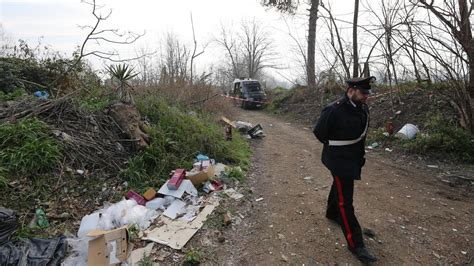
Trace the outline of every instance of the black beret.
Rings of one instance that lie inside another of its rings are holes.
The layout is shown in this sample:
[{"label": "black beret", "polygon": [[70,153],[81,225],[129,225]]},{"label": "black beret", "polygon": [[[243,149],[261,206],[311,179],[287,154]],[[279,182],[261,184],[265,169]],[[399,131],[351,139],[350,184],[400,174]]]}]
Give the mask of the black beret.
[{"label": "black beret", "polygon": [[377,79],[373,76],[369,76],[371,77],[363,78],[354,78],[346,80],[346,82],[348,85],[350,87],[361,90],[364,93],[370,94],[371,92],[371,84]]}]

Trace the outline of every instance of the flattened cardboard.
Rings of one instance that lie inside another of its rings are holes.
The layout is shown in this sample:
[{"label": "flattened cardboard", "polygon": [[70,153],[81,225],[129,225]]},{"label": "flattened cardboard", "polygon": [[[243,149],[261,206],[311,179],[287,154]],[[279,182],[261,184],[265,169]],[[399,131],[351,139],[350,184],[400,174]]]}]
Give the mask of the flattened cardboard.
[{"label": "flattened cardboard", "polygon": [[99,230],[94,230],[89,232],[87,236],[96,238],[89,241],[88,248],[88,266],[105,265],[111,265],[119,263],[125,261],[129,256],[131,252],[132,247],[128,241],[129,240],[127,227],[123,227],[109,231]]},{"label": "flattened cardboard", "polygon": [[144,240],[148,240],[162,244],[166,245],[174,249],[179,249],[183,248],[186,244],[192,237],[202,226],[208,215],[212,213],[214,209],[217,205],[210,204],[205,206],[203,210],[199,213],[195,219],[191,222],[179,220],[172,220],[166,217],[161,216],[158,224],[163,223],[161,227],[156,228],[147,234]]}]

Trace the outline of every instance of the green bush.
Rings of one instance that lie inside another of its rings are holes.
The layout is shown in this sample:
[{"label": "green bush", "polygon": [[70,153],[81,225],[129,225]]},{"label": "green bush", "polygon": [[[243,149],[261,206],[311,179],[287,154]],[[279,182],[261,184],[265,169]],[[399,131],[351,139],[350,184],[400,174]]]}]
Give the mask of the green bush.
[{"label": "green bush", "polygon": [[97,86],[93,86],[91,90],[76,98],[80,107],[86,111],[89,112],[94,112],[102,110],[106,108],[111,103],[112,99],[111,95],[106,95],[106,94],[103,89]]},{"label": "green bush", "polygon": [[384,135],[385,131],[385,129],[384,128],[370,129],[369,127],[369,129],[366,140],[366,144],[370,145],[371,144],[375,142],[381,143],[382,142],[387,141],[388,137]]},{"label": "green bush", "polygon": [[59,143],[48,135],[48,127],[45,123],[35,119],[27,119],[14,123],[7,122],[0,125],[0,169],[11,174],[22,174],[29,175],[44,172],[56,166],[62,156],[62,149]]},{"label": "green bush", "polygon": [[24,89],[19,88],[15,88],[10,92],[6,93],[1,90],[0,91],[0,101],[14,101],[19,99],[27,95]]},{"label": "green bush", "polygon": [[225,141],[223,128],[213,123],[203,115],[185,114],[176,107],[171,107],[161,100],[157,99],[147,99],[136,103],[143,116],[150,120],[151,124],[148,131],[151,139],[150,147],[140,153],[130,160],[128,167],[122,172],[122,176],[133,184],[142,184],[155,185],[167,179],[170,171],[180,167],[188,169],[192,167],[193,160],[197,154],[202,153],[220,162],[240,165],[244,170],[249,168],[250,160],[250,149],[248,143],[242,136],[235,134],[232,141]]},{"label": "green bush", "polygon": [[201,252],[192,249],[187,252],[186,253],[184,257],[183,265],[199,265],[201,262],[202,256]]},{"label": "green bush", "polygon": [[424,128],[425,133],[412,140],[403,141],[402,145],[406,150],[418,153],[434,152],[438,153],[441,152],[446,153],[465,161],[470,162],[474,162],[474,142],[472,141],[473,137],[465,130],[452,124],[444,119],[439,115],[435,115],[429,119]]}]

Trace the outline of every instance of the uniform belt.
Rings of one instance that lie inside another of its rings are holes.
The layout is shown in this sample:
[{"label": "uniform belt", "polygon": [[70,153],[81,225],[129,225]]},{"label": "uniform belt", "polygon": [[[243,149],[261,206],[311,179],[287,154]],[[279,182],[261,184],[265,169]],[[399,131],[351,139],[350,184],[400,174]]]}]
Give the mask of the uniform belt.
[{"label": "uniform belt", "polygon": [[365,129],[359,138],[351,140],[328,140],[329,147],[330,146],[344,146],[351,145],[357,143],[362,140],[365,136],[368,128],[368,123],[369,119],[367,117]]}]

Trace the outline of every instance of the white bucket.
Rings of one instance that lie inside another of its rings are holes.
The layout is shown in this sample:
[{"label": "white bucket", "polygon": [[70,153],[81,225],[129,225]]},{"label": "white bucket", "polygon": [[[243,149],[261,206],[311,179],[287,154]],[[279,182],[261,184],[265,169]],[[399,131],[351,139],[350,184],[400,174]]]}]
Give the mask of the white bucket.
[{"label": "white bucket", "polygon": [[418,128],[415,125],[411,124],[406,124],[397,132],[396,136],[405,139],[414,139],[416,135],[420,132]]}]

